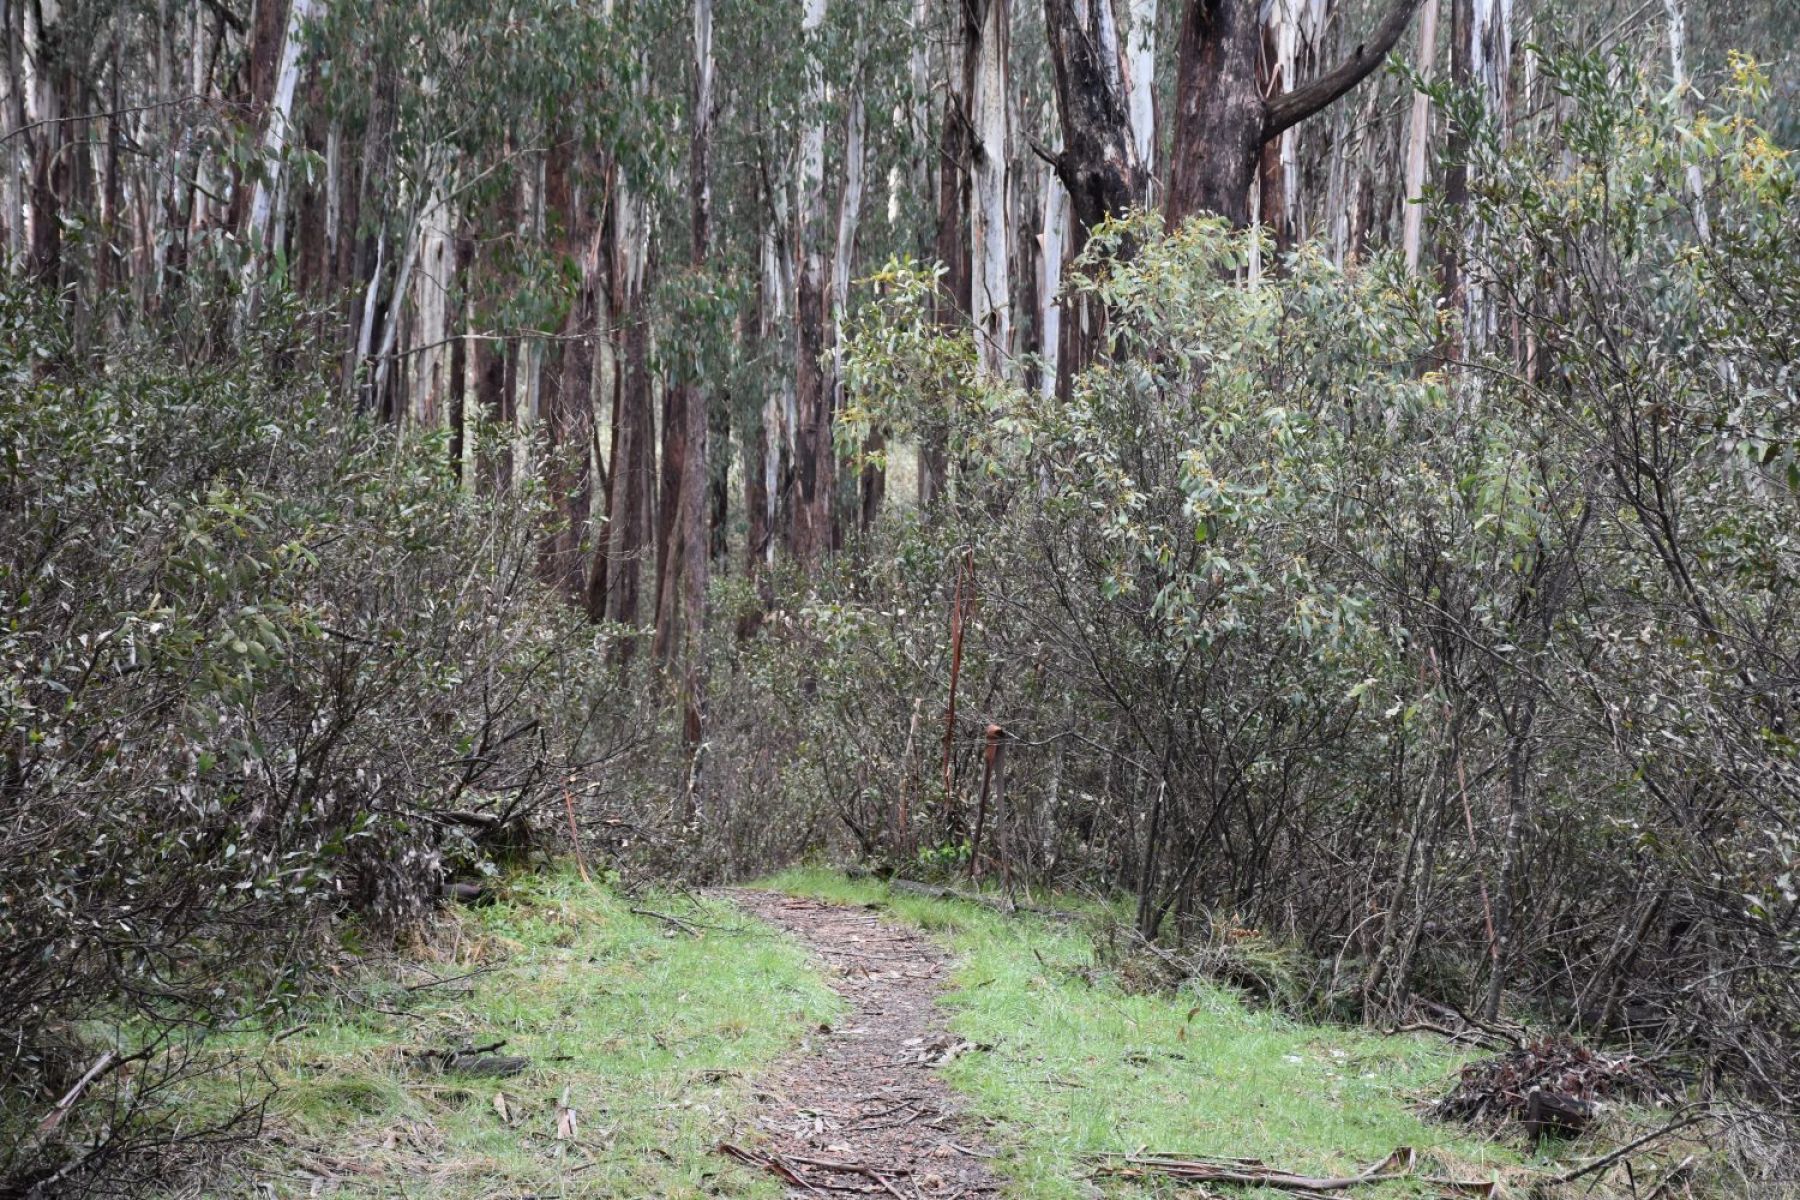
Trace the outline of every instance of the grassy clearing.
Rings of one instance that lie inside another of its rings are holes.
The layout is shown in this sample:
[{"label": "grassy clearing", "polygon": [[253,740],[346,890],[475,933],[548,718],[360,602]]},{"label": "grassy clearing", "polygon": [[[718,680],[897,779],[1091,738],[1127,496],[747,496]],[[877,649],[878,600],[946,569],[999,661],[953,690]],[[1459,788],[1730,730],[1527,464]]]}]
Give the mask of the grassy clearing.
[{"label": "grassy clearing", "polygon": [[[513,882],[501,904],[450,914],[410,965],[346,981],[337,998],[298,1015],[308,1026],[261,1051],[280,1089],[271,1108],[269,1136],[229,1180],[213,1184],[208,1196],[371,1196],[459,1198],[525,1196],[778,1197],[774,1182],[725,1163],[709,1151],[748,1101],[749,1078],[838,1011],[838,1000],[807,968],[801,950],[726,906],[676,907],[677,901],[643,902],[702,926],[703,937],[683,935],[661,920],[632,913],[627,902],[564,873]],[[421,1072],[405,1052],[502,1040],[505,1053],[530,1056],[532,1069],[502,1080]],[[575,1112],[575,1137],[559,1136],[559,1102]],[[418,983],[470,973],[468,980],[424,987]]]},{"label": "grassy clearing", "polygon": [[[1201,988],[1175,995],[1131,995],[1092,971],[1091,944],[1080,932],[1035,919],[1008,917],[973,906],[892,893],[877,881],[854,881],[821,870],[778,875],[768,886],[842,903],[883,902],[894,916],[943,935],[963,958],[946,999],[956,1033],[995,1049],[959,1058],[945,1070],[950,1083],[971,1096],[973,1110],[997,1123],[995,1142],[1009,1153],[998,1165],[1014,1180],[1013,1195],[1047,1199],[1091,1195],[1084,1156],[1109,1151],[1149,1150],[1263,1159],[1271,1165],[1323,1174],[1352,1173],[1405,1144],[1439,1159],[1463,1178],[1481,1178],[1517,1159],[1515,1155],[1453,1128],[1424,1121],[1412,1110],[1415,1098],[1440,1086],[1462,1061],[1438,1042],[1416,1037],[1384,1037],[1350,1029],[1302,1025],[1272,1013],[1250,1011],[1224,990]],[[1415,1193],[1409,1185],[1358,1190],[1358,1195],[1398,1197]],[[1109,1195],[1140,1195],[1138,1184],[1107,1182]],[[1233,1194],[1273,1198],[1286,1193],[1258,1190]]]}]

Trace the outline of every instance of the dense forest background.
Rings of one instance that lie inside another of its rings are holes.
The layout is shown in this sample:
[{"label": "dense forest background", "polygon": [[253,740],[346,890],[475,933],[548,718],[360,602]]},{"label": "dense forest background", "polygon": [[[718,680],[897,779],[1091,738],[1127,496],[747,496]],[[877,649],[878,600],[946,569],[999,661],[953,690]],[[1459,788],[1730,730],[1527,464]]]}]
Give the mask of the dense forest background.
[{"label": "dense forest background", "polygon": [[254,1026],[304,990],[325,946],[395,937],[443,894],[558,841],[628,874],[735,879],[816,853],[853,854],[896,870],[1133,896],[1132,938],[1231,965],[1228,929],[1253,925],[1298,963],[1269,1001],[1340,1019],[1387,1019],[1423,996],[1490,1021],[1508,1013],[1606,1038],[1629,1032],[1683,1055],[1705,1097],[1731,1097],[1744,1179],[1774,1178],[1800,1101],[1800,389],[1799,11],[1781,0],[1044,0],[515,0],[5,0],[0,478],[0,1175],[46,1190],[129,1178],[207,1124],[171,1118],[159,1098],[211,1061],[185,1051],[198,1030]]}]

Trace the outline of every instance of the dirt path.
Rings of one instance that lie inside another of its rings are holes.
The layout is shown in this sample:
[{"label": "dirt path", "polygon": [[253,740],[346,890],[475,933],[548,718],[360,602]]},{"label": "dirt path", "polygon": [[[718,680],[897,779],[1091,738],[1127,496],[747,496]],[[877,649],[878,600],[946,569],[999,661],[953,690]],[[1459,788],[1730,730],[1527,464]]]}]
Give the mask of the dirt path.
[{"label": "dirt path", "polygon": [[880,922],[873,912],[758,891],[730,890],[720,893],[749,913],[794,935],[826,962],[833,986],[853,1007],[839,1022],[812,1035],[803,1050],[762,1081],[758,1094],[764,1108],[726,1153],[785,1179],[790,1197],[857,1194],[941,1200],[996,1194],[1000,1185],[986,1162],[992,1156],[973,1121],[957,1117],[955,1100],[934,1069],[971,1046],[946,1033],[934,999],[944,986],[950,954],[919,931]]}]

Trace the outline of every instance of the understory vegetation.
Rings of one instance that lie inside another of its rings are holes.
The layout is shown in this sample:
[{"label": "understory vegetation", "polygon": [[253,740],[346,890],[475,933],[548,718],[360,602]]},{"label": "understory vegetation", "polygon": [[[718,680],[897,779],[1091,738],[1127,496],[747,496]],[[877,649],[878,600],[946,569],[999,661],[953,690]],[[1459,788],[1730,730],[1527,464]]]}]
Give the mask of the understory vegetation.
[{"label": "understory vegetation", "polygon": [[[971,336],[932,320],[933,274],[895,263],[848,336],[846,448],[946,424],[956,470],[940,508],[878,528],[844,560],[791,592],[716,698],[716,714],[780,712],[786,748],[721,772],[793,805],[793,825],[833,833],[891,867],[1006,881],[1078,881],[1133,897],[1137,940],[1202,949],[1232,922],[1299,953],[1298,1010],[1376,1021],[1445,1003],[1480,1023],[1509,1015],[1662,1056],[1693,1082],[1684,1103],[1724,1112],[1750,1177],[1774,1188],[1789,1158],[1800,1065],[1800,756],[1796,756],[1800,465],[1792,354],[1800,339],[1800,203],[1792,164],[1753,120],[1765,81],[1745,62],[1722,108],[1692,121],[1631,86],[1621,61],[1576,53],[1544,63],[1566,105],[1562,143],[1479,148],[1481,245],[1465,286],[1480,299],[1459,321],[1393,259],[1346,271],[1304,246],[1249,288],[1240,279],[1258,236],[1199,221],[1165,233],[1152,217],[1099,230],[1073,278],[1106,313],[1112,356],[1079,375],[1068,398],[995,382],[981,371]],[[1687,172],[1705,162],[1709,224],[1698,233]]]},{"label": "understory vegetation", "polygon": [[[1493,1011],[1512,988],[1613,1008],[1659,978],[1695,1022],[1719,1035],[1765,1002],[1792,1016],[1785,980],[1794,945],[1794,522],[1800,475],[1792,424],[1796,205],[1792,169],[1743,118],[1721,118],[1733,183],[1704,246],[1681,236],[1678,134],[1605,93],[1600,62],[1559,62],[1577,109],[1571,138],[1588,153],[1563,181],[1519,155],[1492,164],[1483,215],[1516,258],[1485,264],[1482,284],[1505,315],[1485,336],[1445,326],[1429,295],[1376,265],[1352,277],[1304,251],[1252,290],[1230,281],[1248,239],[1202,223],[1168,236],[1125,225],[1099,239],[1090,262],[1122,356],[1083,375],[1069,404],[975,384],[958,349],[916,316],[925,285],[900,271],[882,280],[893,296],[852,343],[853,376],[879,398],[929,372],[963,409],[961,490],[950,521],[896,526],[857,564],[813,587],[796,623],[819,761],[819,791],[836,790],[844,822],[876,847],[977,838],[979,765],[953,762],[968,791],[942,792],[933,730],[914,731],[901,695],[936,703],[948,687],[944,578],[953,573],[964,619],[956,756],[975,759],[990,720],[1006,730],[1007,800],[992,799],[979,872],[1077,873],[1135,889],[1140,932],[1224,906],[1333,950],[1347,985],[1382,1006],[1422,979]],[[1525,370],[1508,370],[1477,346],[1528,342]],[[1452,379],[1439,370],[1447,339],[1467,339],[1472,362]],[[914,828],[891,827],[906,782],[918,788]],[[1746,1070],[1782,1062],[1775,1046],[1744,1045]]]},{"label": "understory vegetation", "polygon": [[[1487,1125],[1424,1116],[1477,1049],[1619,1063],[1658,1082],[1654,1104],[1554,1092],[1597,1188],[1636,1195],[1634,1138],[1660,1156],[1655,1196],[1795,1196],[1800,1127],[1800,202],[1793,79],[1726,48],[1710,12],[1705,95],[1688,75],[1680,2],[1663,26],[1534,4],[1514,43],[1511,5],[1449,0],[1447,75],[1427,24],[1411,63],[1376,75],[1421,3],[1049,2],[1010,25],[1005,0],[805,6],[798,34],[771,3],[722,10],[717,94],[712,2],[487,6],[174,0],[158,5],[7,5],[0,329],[0,1196],[283,1193],[433,1194],[772,1195],[774,1186],[707,1153],[754,1099],[750,1081],[837,1009],[800,950],[712,900],[661,912],[671,891],[758,879],[911,920],[955,946],[954,1027],[985,1046],[946,1071],[992,1126],[1018,1196],[1086,1195],[1096,1155],[1146,1146],[1343,1172],[1410,1145],[1455,1177],[1544,1186],[1571,1146],[1522,1133],[1529,1087]],[[886,880],[955,883],[965,900],[920,899]],[[522,1061],[451,1079],[456,1057]]]},{"label": "understory vegetation", "polygon": [[599,723],[617,686],[601,667],[602,633],[546,602],[532,571],[537,531],[529,504],[495,505],[464,494],[431,456],[339,407],[305,372],[311,349],[270,325],[229,361],[193,363],[158,348],[97,358],[73,345],[55,306],[16,290],[0,298],[0,373],[8,387],[0,423],[0,791],[7,819],[6,871],[0,909],[0,1175],[25,1185],[99,1178],[124,1191],[185,1145],[241,1134],[255,1103],[216,1122],[187,1120],[172,1096],[211,1063],[198,1049],[205,1035],[266,1027],[317,984],[315,969],[341,951],[390,943],[432,912],[447,880],[479,877],[531,850],[538,811],[588,787],[622,727]]}]

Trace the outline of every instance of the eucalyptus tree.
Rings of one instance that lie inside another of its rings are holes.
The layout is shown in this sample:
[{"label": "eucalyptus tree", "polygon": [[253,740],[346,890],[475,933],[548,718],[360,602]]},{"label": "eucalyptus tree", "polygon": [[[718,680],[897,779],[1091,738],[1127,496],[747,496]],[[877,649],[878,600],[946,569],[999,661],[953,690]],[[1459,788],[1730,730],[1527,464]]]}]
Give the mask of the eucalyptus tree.
[{"label": "eucalyptus tree", "polygon": [[1188,0],[1179,35],[1173,139],[1165,212],[1172,225],[1198,212],[1213,212],[1240,226],[1248,222],[1250,189],[1264,144],[1335,102],[1380,66],[1405,31],[1420,0],[1394,0],[1364,42],[1334,68],[1301,87],[1265,97],[1256,69],[1263,31],[1259,5],[1245,0]]}]

